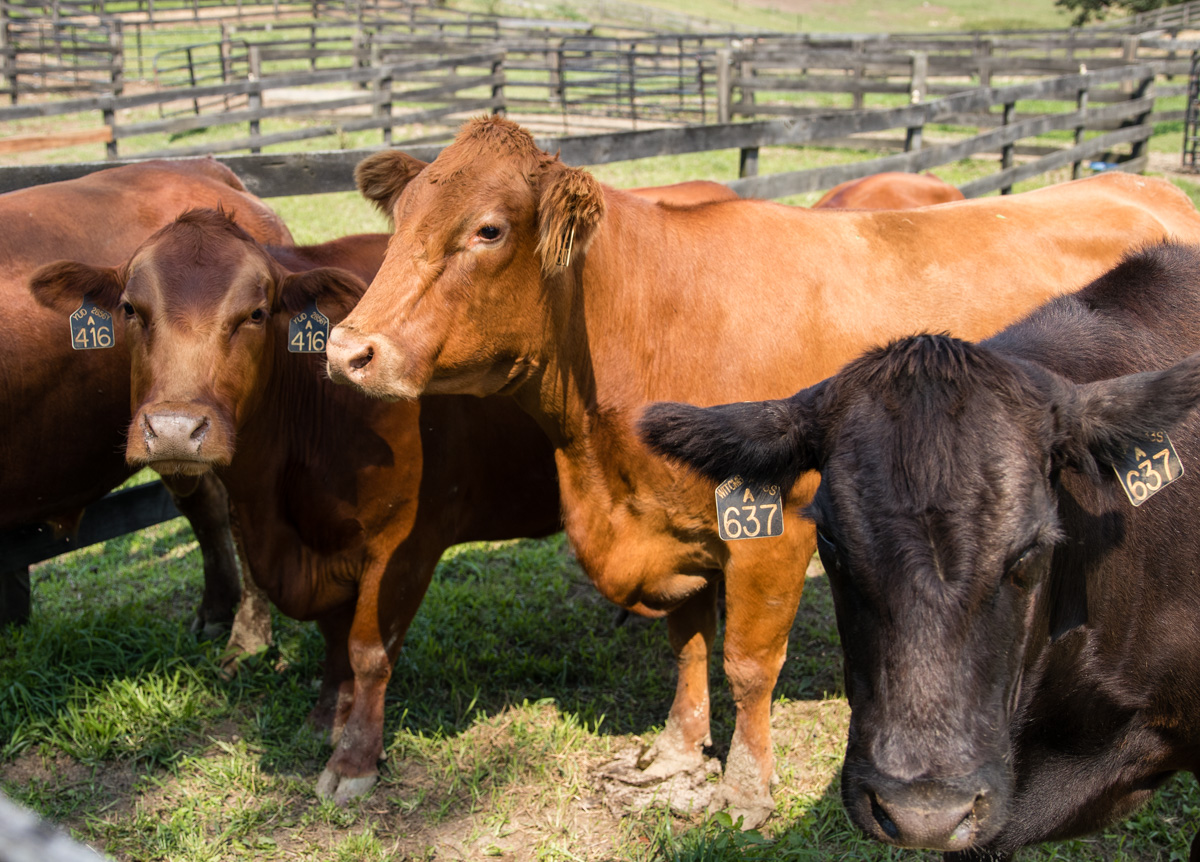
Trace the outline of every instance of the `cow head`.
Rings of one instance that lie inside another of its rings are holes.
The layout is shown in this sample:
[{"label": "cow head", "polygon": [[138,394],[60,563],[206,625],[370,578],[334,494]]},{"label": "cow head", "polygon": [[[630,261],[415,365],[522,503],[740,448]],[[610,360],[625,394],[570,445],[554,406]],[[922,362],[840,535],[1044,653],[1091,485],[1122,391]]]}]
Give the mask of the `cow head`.
[{"label": "cow head", "polygon": [[328,353],[330,376],[380,398],[411,398],[426,392],[486,395],[515,388],[541,365],[550,291],[566,289],[561,283],[577,272],[605,206],[600,186],[590,175],[540,151],[526,132],[503,118],[489,117],[469,123],[454,142],[428,166],[401,153],[385,152],[368,158],[356,170],[361,191],[395,221],[395,231],[381,270],[354,312],[332,333]]},{"label": "cow head", "polygon": [[1111,483],[1111,471],[1099,472],[1146,430],[1171,427],[1200,400],[1200,354],[1166,371],[1076,386],[1042,368],[945,336],[917,336],[868,354],[829,379],[788,399],[702,408],[661,402],[646,409],[639,431],[651,448],[716,480],[739,473],[748,480],[786,484],[803,470],[820,470],[821,486],[805,513],[817,523],[820,554],[830,580],[845,659],[845,686],[852,712],[842,785],[844,802],[855,824],[882,842],[954,852],[988,843],[1005,823],[1014,785],[1011,731],[1031,642],[1046,643],[1054,593],[1048,586],[1060,531],[1056,500],[1057,473],[1067,467]]},{"label": "cow head", "polygon": [[41,303],[70,314],[85,296],[113,313],[131,353],[131,394],[133,418],[127,438],[126,459],[133,466],[151,466],[160,473],[198,475],[213,467],[228,465],[233,457],[236,434],[253,411],[286,347],[289,319],[316,299],[322,312],[341,317],[365,288],[360,279],[339,269],[322,269],[290,274],[222,211],[193,209],[148,239],[127,263],[118,267],[97,267],[66,261],[44,266],[31,277],[31,290]]}]

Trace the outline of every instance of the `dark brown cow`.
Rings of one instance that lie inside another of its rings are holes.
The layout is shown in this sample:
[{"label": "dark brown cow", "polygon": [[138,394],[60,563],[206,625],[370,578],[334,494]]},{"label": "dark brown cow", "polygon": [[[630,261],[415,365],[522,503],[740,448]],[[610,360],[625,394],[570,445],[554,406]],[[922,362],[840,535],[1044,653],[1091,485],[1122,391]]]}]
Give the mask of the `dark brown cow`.
[{"label": "dark brown cow", "polygon": [[40,270],[33,288],[60,311],[73,308],[84,291],[122,316],[133,359],[134,415],[125,452],[131,464],[150,466],[167,475],[216,473],[227,488],[249,570],[277,606],[291,617],[316,620],[328,646],[324,680],[312,719],[331,731],[336,748],[316,788],[339,802],[368,791],[375,780],[383,743],[384,694],[394,661],[444,548],[458,542],[547,535],[561,527],[552,450],[532,420],[507,399],[437,398],[386,404],[328,382],[323,355],[289,353],[289,321],[313,303],[334,322],[350,310],[382,261],[388,234],[352,237],[319,246],[265,250],[223,215],[196,210],[159,232],[119,268],[94,268],[62,263]]},{"label": "dark brown cow", "polygon": [[[817,525],[845,653],[845,682],[852,713],[841,791],[851,818],[868,834],[888,843],[949,851],[948,860],[1007,860],[1021,846],[1093,832],[1128,815],[1176,771],[1200,772],[1200,536],[1195,520],[1200,504],[1200,418],[1192,413],[1200,393],[1200,249],[1163,245],[1135,254],[1080,292],[1053,300],[1020,323],[977,345],[942,336],[912,336],[866,354],[831,378],[785,400],[707,408],[659,404],[648,409],[641,428],[655,449],[693,465],[714,479],[734,471],[759,481],[786,482],[804,470],[820,469],[822,484],[807,511]],[[1191,862],[1200,862],[1199,835],[1192,841]]]},{"label": "dark brown cow", "polygon": [[[286,226],[266,205],[249,193],[231,170],[211,159],[155,161],[107,169],[73,180],[0,194],[0,294],[4,311],[0,318],[0,460],[0,529],[49,518],[70,529],[86,506],[126,479],[131,473],[122,454],[129,417],[129,355],[120,331],[114,349],[75,350],[63,315],[40,306],[29,293],[27,279],[38,266],[66,257],[103,265],[120,263],[147,237],[191,206],[221,206],[238,217],[257,240],[283,244],[292,242]],[[236,556],[228,532],[228,509],[218,482],[169,482],[181,510],[189,516],[202,547],[207,583],[196,621],[201,628],[228,622],[239,593]]]},{"label": "dark brown cow", "polygon": [[[381,397],[410,398],[426,393],[510,394],[535,417],[555,445],[567,531],[582,564],[604,596],[638,613],[666,616],[681,675],[667,725],[643,760],[652,776],[701,767],[709,730],[708,663],[716,626],[717,583],[724,578],[727,616],[724,661],[739,713],[717,801],[756,824],[771,812],[770,702],[816,537],[812,525],[789,512],[782,536],[725,542],[718,533],[759,536],[778,526],[780,500],[759,497],[717,519],[713,485],[652,456],[635,437],[632,424],[645,403],[666,399],[707,403],[780,396],[828,375],[863,347],[923,326],[985,336],[1045,298],[1098,276],[1128,246],[1172,234],[1200,241],[1200,219],[1185,195],[1166,182],[1112,173],[1031,193],[904,211],[818,211],[754,201],[725,201],[692,208],[663,207],[603,188],[587,173],[538,150],[527,133],[502,118],[473,121],[431,165],[393,151],[372,156],[358,167],[360,188],[396,220],[397,229],[380,273],[353,312],[332,332],[328,353],[331,375]],[[792,512],[814,492],[818,477],[807,474],[786,496]]]},{"label": "dark brown cow", "polygon": [[812,209],[907,209],[966,199],[960,190],[930,173],[924,175],[901,172],[884,172],[837,185],[829,191],[813,205]]}]

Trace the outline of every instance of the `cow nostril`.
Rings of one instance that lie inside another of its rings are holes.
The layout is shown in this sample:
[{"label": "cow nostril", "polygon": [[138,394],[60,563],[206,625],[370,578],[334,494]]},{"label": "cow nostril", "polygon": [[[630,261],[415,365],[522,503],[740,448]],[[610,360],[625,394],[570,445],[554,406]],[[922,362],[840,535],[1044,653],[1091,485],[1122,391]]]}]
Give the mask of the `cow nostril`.
[{"label": "cow nostril", "polygon": [[349,360],[349,365],[356,370],[361,369],[370,363],[374,356],[374,348],[369,346],[363,352]]},{"label": "cow nostril", "polygon": [[900,831],[896,824],[878,802],[873,793],[870,798],[872,815],[881,828],[888,836],[894,840],[899,839]]},{"label": "cow nostril", "polygon": [[190,435],[190,439],[198,441],[203,439],[210,427],[210,421],[206,416]]}]

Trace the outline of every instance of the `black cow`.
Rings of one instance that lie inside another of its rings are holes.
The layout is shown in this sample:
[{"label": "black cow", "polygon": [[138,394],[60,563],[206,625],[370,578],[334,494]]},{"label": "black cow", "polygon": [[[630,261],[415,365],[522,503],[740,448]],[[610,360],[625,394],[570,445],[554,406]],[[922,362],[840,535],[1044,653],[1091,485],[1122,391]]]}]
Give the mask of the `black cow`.
[{"label": "black cow", "polygon": [[[841,791],[852,820],[869,835],[890,844],[943,850],[953,860],[1009,859],[1020,846],[1089,833],[1128,814],[1176,771],[1200,772],[1200,534],[1191,524],[1200,506],[1200,416],[1192,414],[1200,392],[1200,250],[1166,243],[1135,254],[1078,293],[1057,298],[986,342],[972,344],[943,335],[915,335],[866,354],[834,376],[787,399],[702,408],[661,403],[647,409],[640,430],[649,446],[718,480],[740,473],[747,481],[789,485],[802,470],[821,470],[821,488],[805,513],[818,524],[820,553],[831,582],[845,658],[845,685],[852,713]],[[1181,477],[1167,440],[1190,472]],[[1200,862],[1200,835],[1189,858]]]}]

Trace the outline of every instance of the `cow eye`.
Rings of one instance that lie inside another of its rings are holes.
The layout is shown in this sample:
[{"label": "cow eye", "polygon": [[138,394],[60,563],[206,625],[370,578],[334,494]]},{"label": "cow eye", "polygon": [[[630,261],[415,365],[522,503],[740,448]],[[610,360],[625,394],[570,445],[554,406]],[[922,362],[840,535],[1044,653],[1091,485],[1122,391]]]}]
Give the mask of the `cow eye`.
[{"label": "cow eye", "polygon": [[494,225],[485,225],[477,231],[477,235],[481,238],[487,241],[493,241],[499,238],[502,232],[500,228]]},{"label": "cow eye", "polygon": [[255,323],[261,322],[266,318],[266,313],[262,308],[253,310],[249,316],[249,320]]},{"label": "cow eye", "polygon": [[1019,589],[1025,589],[1030,586],[1032,577],[1034,573],[1034,565],[1040,556],[1040,547],[1035,546],[1027,549],[1009,566],[1006,572],[1006,579]]},{"label": "cow eye", "polygon": [[136,312],[132,304],[127,301],[121,302],[121,308],[126,317],[131,318],[136,317]]}]

